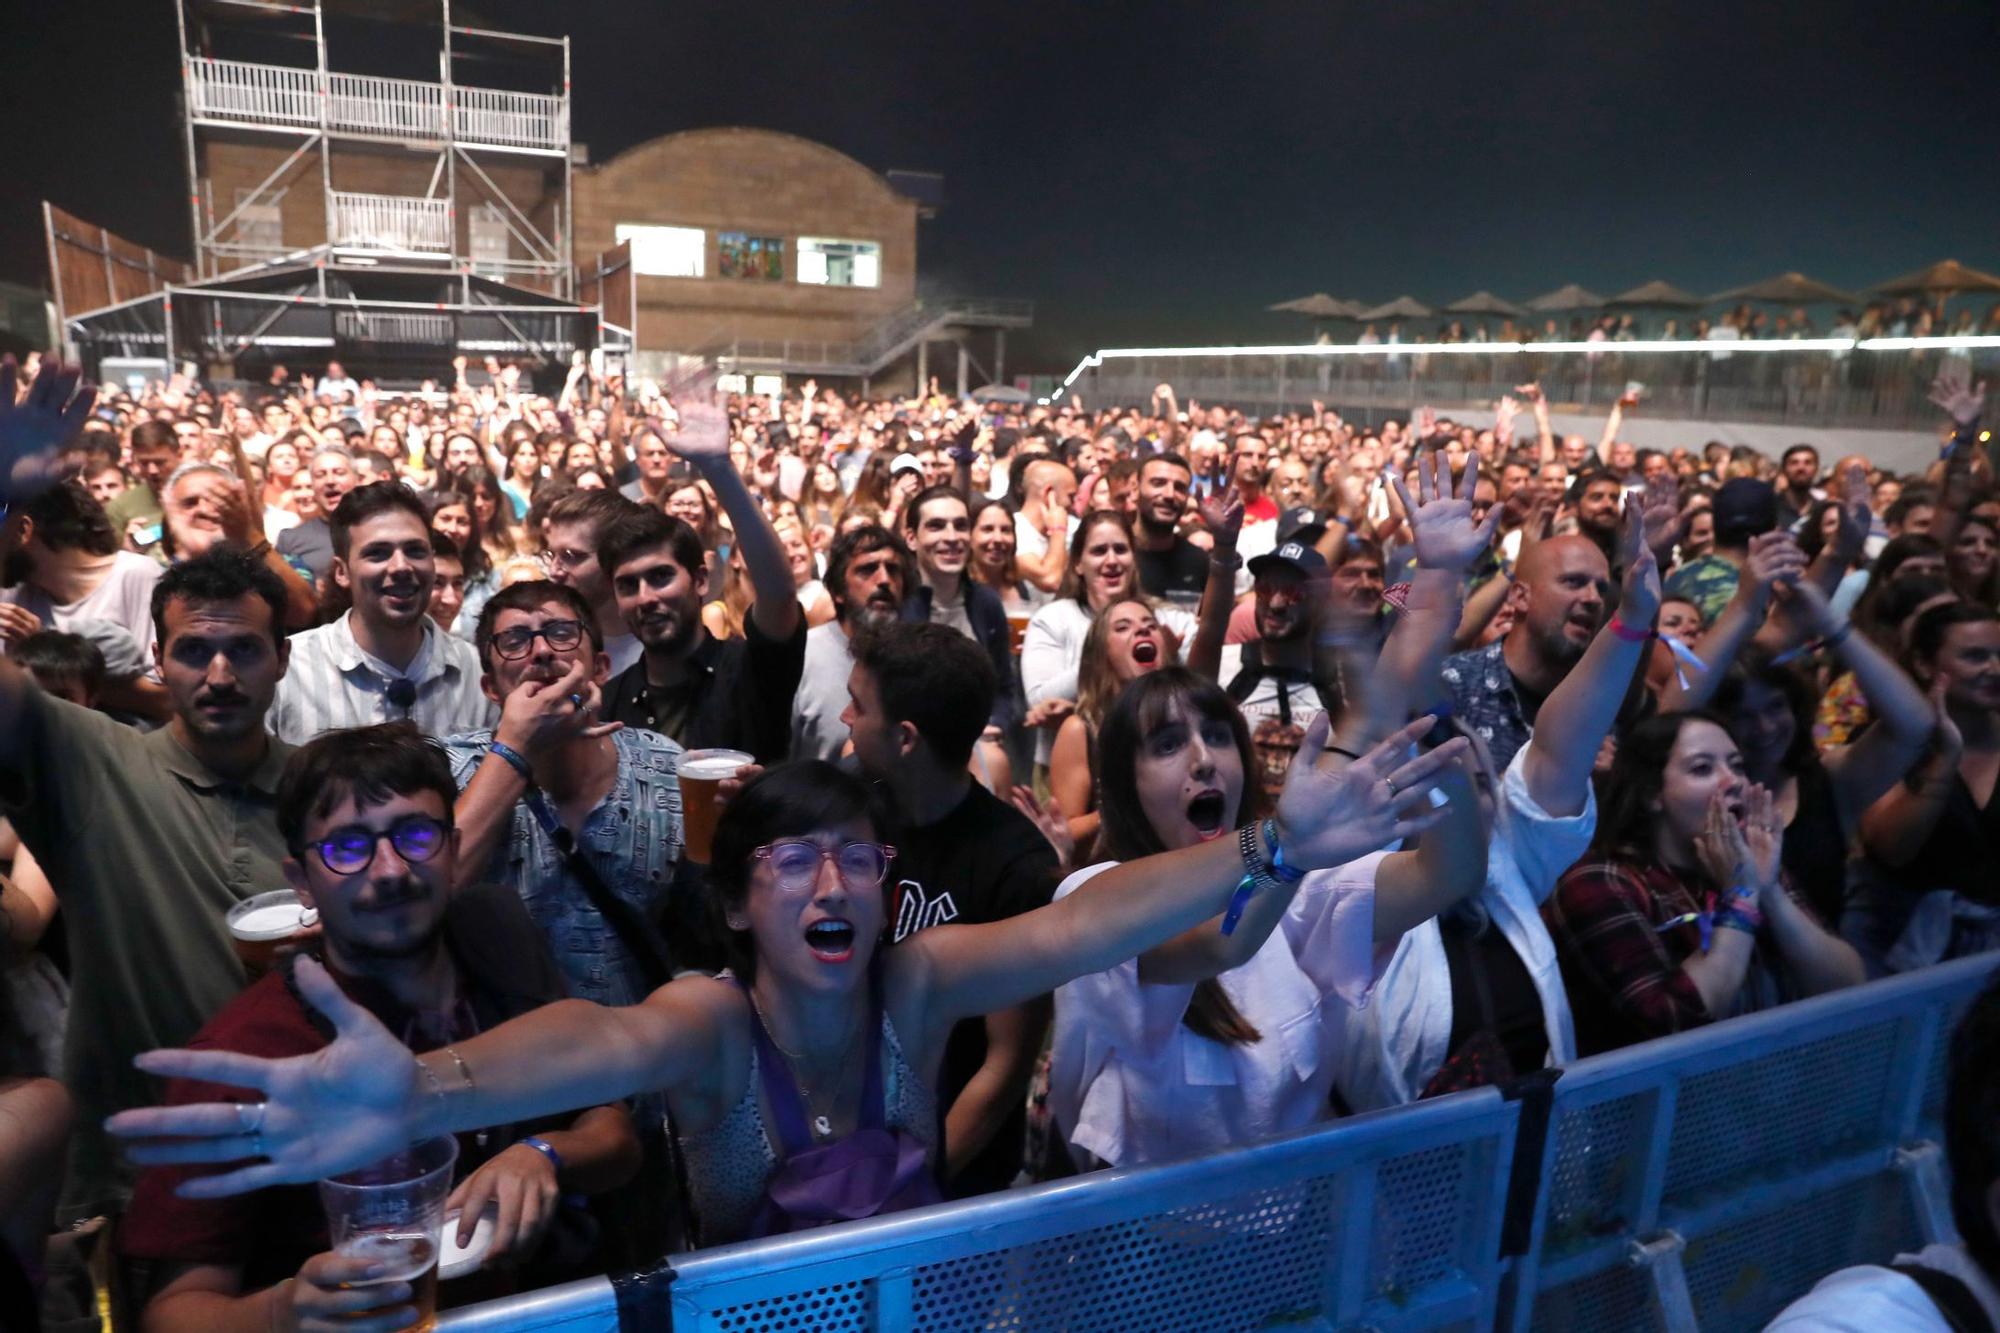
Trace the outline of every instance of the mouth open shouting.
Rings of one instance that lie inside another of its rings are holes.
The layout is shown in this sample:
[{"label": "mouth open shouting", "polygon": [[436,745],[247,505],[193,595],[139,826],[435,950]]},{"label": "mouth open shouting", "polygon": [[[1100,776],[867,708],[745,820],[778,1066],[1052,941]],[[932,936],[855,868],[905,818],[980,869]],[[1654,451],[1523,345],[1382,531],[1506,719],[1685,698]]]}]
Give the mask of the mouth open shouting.
[{"label": "mouth open shouting", "polygon": [[843,964],[852,960],[854,953],[855,929],[852,923],[834,918],[824,918],[809,925],[805,931],[805,939],[808,949],[816,960],[830,964]]}]

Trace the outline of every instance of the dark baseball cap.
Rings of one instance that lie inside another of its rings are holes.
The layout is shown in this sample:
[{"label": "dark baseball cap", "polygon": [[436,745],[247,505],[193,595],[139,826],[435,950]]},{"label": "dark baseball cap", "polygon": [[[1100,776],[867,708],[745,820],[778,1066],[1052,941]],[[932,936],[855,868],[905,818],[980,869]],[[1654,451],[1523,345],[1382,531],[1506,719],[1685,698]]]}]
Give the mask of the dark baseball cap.
[{"label": "dark baseball cap", "polygon": [[1751,478],[1735,478],[1725,483],[1715,494],[1712,501],[1713,519],[1718,540],[1736,543],[1772,530],[1779,524],[1775,489],[1767,482]]},{"label": "dark baseball cap", "polygon": [[1269,570],[1280,565],[1290,568],[1309,578],[1325,575],[1328,569],[1327,561],[1312,545],[1299,541],[1285,541],[1272,551],[1248,561],[1248,568],[1253,577],[1260,576]]},{"label": "dark baseball cap", "polygon": [[1317,510],[1309,506],[1299,506],[1282,512],[1277,521],[1276,530],[1281,543],[1299,542],[1309,546],[1318,542],[1326,533],[1327,525]]}]

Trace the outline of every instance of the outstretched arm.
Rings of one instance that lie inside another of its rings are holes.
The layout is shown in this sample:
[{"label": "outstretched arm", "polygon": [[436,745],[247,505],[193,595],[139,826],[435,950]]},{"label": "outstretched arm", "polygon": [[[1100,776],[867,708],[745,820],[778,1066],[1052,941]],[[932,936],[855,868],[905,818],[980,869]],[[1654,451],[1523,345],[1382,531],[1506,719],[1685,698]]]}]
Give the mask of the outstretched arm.
[{"label": "outstretched arm", "polygon": [[751,611],[761,632],[768,638],[784,641],[792,635],[803,613],[797,599],[790,565],[776,532],[728,456],[728,419],[721,406],[691,401],[680,408],[679,430],[666,438],[669,448],[689,461],[714,490],[721,508],[728,516],[756,597]]},{"label": "outstretched arm", "polygon": [[1244,509],[1242,500],[1232,487],[1227,493],[1208,497],[1199,507],[1201,519],[1212,540],[1208,576],[1201,601],[1196,634],[1187,654],[1187,666],[1210,681],[1219,681],[1222,654],[1230,616],[1235,604],[1235,574],[1242,561],[1236,550]]},{"label": "outstretched arm", "polygon": [[[1237,837],[1225,836],[1194,847],[1159,854],[1111,868],[1046,908],[988,925],[940,928],[923,932],[901,947],[918,947],[934,1027],[1050,992],[1073,978],[1117,965],[1221,915],[1246,877]],[[1329,868],[1437,824],[1443,815],[1428,804],[1429,789],[1466,748],[1460,740],[1404,763],[1409,746],[1432,725],[1429,717],[1400,730],[1357,762],[1322,754],[1331,726],[1322,714],[1307,731],[1291,768],[1275,822],[1286,863],[1302,870]],[[1282,918],[1297,885],[1255,891],[1231,935],[1204,927],[1223,942],[1210,948],[1225,968],[1238,953],[1248,958]],[[1260,829],[1252,835],[1265,862],[1271,854]]]},{"label": "outstretched arm", "polygon": [[1878,723],[1849,745],[1828,756],[1826,762],[1833,784],[1843,829],[1854,830],[1863,812],[1917,763],[1933,732],[1933,708],[1915,683],[1899,666],[1846,620],[1835,616],[1819,588],[1803,581],[1794,589],[1783,589],[1780,594],[1800,601],[1810,633],[1831,647],[1830,655],[1852,672]]},{"label": "outstretched arm", "polygon": [[1639,504],[1628,497],[1622,539],[1625,570],[1618,612],[1599,631],[1578,663],[1550,695],[1539,714],[1523,765],[1523,775],[1534,803],[1555,817],[1581,814],[1587,802],[1592,769],[1603,738],[1609,732],[1644,653],[1650,650],[1649,630],[1660,606],[1660,582],[1654,556],[1645,544]]},{"label": "outstretched arm", "polygon": [[186,1182],[179,1190],[186,1198],[223,1197],[283,1183],[302,1183],[366,1165],[418,1139],[610,1103],[637,1092],[673,1088],[720,1063],[727,1004],[739,1003],[731,989],[708,978],[686,978],[663,987],[641,1004],[609,1009],[580,999],[556,1001],[454,1046],[414,1058],[367,1010],[346,996],[315,961],[301,960],[294,975],[305,1000],[333,1023],[337,1039],[313,1054],[274,1061],[221,1050],[156,1050],[135,1061],[145,1072],[264,1092],[263,1110],[251,1113],[230,1102],[130,1110],[112,1118],[107,1128],[127,1142],[129,1158],[142,1165],[243,1161],[261,1155],[263,1161]]},{"label": "outstretched arm", "polygon": [[1780,529],[1753,537],[1732,598],[1693,650],[1703,666],[1681,665],[1661,695],[1660,704],[1665,712],[1705,708],[1742,649],[1763,626],[1775,586],[1799,582],[1806,568],[1805,556],[1789,533]]}]

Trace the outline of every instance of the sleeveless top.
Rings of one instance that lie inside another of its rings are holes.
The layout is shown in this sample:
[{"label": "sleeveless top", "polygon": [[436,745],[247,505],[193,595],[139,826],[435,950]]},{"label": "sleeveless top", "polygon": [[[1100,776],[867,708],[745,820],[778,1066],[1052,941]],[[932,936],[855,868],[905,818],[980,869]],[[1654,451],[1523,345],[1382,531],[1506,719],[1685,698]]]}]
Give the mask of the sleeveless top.
[{"label": "sleeveless top", "polygon": [[[760,1093],[762,1084],[756,1049],[753,1043],[744,1094],[716,1125],[700,1134],[679,1136],[689,1201],[699,1225],[701,1246],[730,1243],[745,1237],[765,1195],[768,1180],[779,1164],[763,1115]],[[935,1093],[908,1063],[887,1012],[882,1018],[884,1122],[888,1128],[905,1130],[935,1154],[939,1146],[940,1119]]]}]

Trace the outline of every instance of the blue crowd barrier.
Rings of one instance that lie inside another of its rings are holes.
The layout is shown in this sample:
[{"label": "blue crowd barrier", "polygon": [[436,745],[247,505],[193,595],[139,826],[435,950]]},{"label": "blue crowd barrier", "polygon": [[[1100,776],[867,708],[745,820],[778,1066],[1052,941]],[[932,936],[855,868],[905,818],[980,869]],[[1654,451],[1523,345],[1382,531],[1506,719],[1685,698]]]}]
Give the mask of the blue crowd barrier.
[{"label": "blue crowd barrier", "polygon": [[[1580,1062],[1522,1098],[1490,1088],[1340,1121],[1250,1147],[1185,1162],[1107,1172],[814,1232],[674,1256],[663,1294],[676,1333],[1064,1330],[1525,1330],[1753,1330],[1829,1271],[1953,1237],[1939,1137],[1949,1031],[2000,959],[1970,958]],[[618,1292],[603,1278],[445,1313],[445,1333],[618,1329]]]}]

